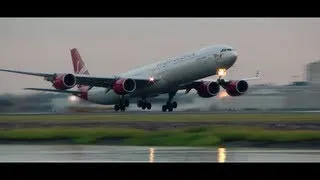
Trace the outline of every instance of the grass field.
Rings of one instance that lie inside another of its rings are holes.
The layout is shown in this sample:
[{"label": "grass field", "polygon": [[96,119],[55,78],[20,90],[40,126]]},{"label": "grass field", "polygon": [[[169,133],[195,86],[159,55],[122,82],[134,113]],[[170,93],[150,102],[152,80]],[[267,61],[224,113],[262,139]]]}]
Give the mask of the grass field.
[{"label": "grass field", "polygon": [[219,125],[214,123],[215,122],[289,122],[298,122],[302,123],[315,122],[320,122],[320,114],[303,113],[291,114],[279,113],[281,114],[94,114],[90,115],[86,114],[60,115],[4,115],[0,116],[0,123],[17,125],[23,122],[45,122],[49,124],[57,122],[64,124],[71,122],[112,122],[130,122],[134,124],[135,121],[156,122],[213,122],[216,126],[209,125],[205,127],[189,127],[181,129],[169,130],[150,130],[134,129],[131,124],[126,128],[112,128],[107,125],[103,126],[99,125],[89,128],[76,125],[72,127],[68,126],[44,127],[24,128],[24,126],[12,128],[8,130],[0,130],[0,139],[7,141],[32,141],[36,142],[43,141],[53,142],[59,140],[66,140],[71,143],[82,144],[109,143],[114,140],[123,145],[145,145],[168,146],[217,146],[225,144],[227,142],[241,141],[260,142],[296,142],[310,140],[320,140],[320,131],[314,130],[279,130],[248,126],[244,124],[233,123],[235,125]]},{"label": "grass field", "polygon": [[277,130],[267,130],[258,128],[241,126],[217,126],[213,127],[202,127],[160,131],[148,131],[133,129],[97,128],[44,128],[24,129],[4,130],[0,130],[0,140],[19,141],[36,141],[43,140],[47,141],[68,140],[75,144],[94,144],[100,141],[108,141],[108,139],[115,139],[120,140],[120,144],[125,145],[144,145],[167,146],[217,146],[222,145],[227,142],[238,141],[246,141],[257,142],[261,141],[266,142],[295,142],[307,140],[320,140],[320,132],[309,130],[304,131],[298,130],[283,131]]},{"label": "grass field", "polygon": [[300,114],[286,114],[283,113],[279,114],[139,114],[135,115],[129,114],[94,114],[90,115],[86,114],[66,115],[0,115],[0,122],[11,121],[57,121],[61,122],[64,121],[68,122],[77,121],[75,122],[84,121],[139,121],[162,122],[186,122],[193,121],[191,122],[199,121],[203,122],[218,121],[230,122],[241,121],[267,122],[320,122],[320,114],[298,113]]}]

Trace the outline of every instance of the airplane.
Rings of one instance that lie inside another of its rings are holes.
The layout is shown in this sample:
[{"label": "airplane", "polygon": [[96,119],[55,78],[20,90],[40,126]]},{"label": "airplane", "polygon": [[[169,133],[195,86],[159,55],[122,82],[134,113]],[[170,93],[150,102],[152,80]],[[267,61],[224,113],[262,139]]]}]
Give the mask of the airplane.
[{"label": "airplane", "polygon": [[[167,101],[162,106],[162,112],[170,112],[178,106],[177,102],[173,100],[176,94],[180,90],[185,90],[186,95],[191,89],[195,89],[200,97],[205,98],[210,98],[216,96],[220,90],[220,86],[225,89],[229,96],[240,96],[246,93],[249,87],[247,81],[260,78],[259,73],[254,77],[237,80],[227,80],[222,78],[226,73],[226,71],[234,65],[238,57],[237,53],[230,45],[214,45],[192,52],[183,54],[183,55],[172,57],[119,74],[103,76],[91,76],[76,47],[70,50],[74,73],[45,73],[21,71],[5,69],[0,69],[2,71],[27,75],[42,77],[47,81],[51,82],[54,89],[32,88],[23,88],[29,90],[65,93],[71,94],[87,101],[98,104],[107,105],[114,105],[114,111],[125,111],[130,104],[130,99],[137,98],[137,107],[150,110],[153,106],[147,99],[163,94],[168,94]],[[219,78],[215,80],[204,80],[202,79],[219,74]],[[76,86],[78,90],[69,90]]]}]

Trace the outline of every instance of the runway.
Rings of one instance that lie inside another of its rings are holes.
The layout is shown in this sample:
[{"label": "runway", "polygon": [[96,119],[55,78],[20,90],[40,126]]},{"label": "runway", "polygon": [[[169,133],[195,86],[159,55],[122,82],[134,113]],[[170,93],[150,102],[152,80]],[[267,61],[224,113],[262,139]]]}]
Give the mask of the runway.
[{"label": "runway", "polygon": [[3,162],[53,162],[147,162],[151,163],[162,162],[216,162],[220,163],[235,162],[320,162],[320,150],[306,150],[302,149],[298,150],[276,149],[259,149],[237,148],[233,149],[217,148],[195,148],[173,147],[158,147],[114,146],[101,146],[94,145],[90,146],[76,145],[0,145],[0,161]]},{"label": "runway", "polygon": [[[167,112],[157,111],[139,110],[133,110],[135,111],[116,112],[115,111],[101,112],[102,113],[108,113],[108,114],[112,113],[119,114],[119,113],[124,114],[279,114],[283,113],[283,114],[302,113],[312,113],[317,114],[315,113],[320,113],[320,111],[181,111],[177,111]],[[87,113],[90,114],[92,113]]]},{"label": "runway", "polygon": [[320,113],[320,109],[319,111],[181,111],[163,112],[161,111],[135,110],[120,112],[122,111],[118,112],[112,110],[108,111],[100,112],[65,112],[61,113],[57,112],[25,112],[5,113],[0,113],[0,115],[54,115],[60,115],[77,114],[81,114],[85,115],[92,114],[120,114],[133,115],[140,114],[138,115],[149,114],[155,114],[153,115],[162,114],[212,114],[295,114],[299,113],[318,114]]}]

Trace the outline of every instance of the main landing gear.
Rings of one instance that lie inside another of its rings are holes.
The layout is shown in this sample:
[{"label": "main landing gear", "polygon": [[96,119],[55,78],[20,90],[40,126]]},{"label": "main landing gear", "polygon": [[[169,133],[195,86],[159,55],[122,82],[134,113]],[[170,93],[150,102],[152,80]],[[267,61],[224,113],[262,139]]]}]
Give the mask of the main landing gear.
[{"label": "main landing gear", "polygon": [[142,110],[148,109],[149,111],[152,107],[152,104],[145,99],[147,98],[140,98],[142,99],[138,100],[137,105],[137,107],[144,109]]},{"label": "main landing gear", "polygon": [[175,97],[176,92],[172,93],[169,93],[169,98],[165,105],[162,106],[162,111],[165,112],[168,110],[169,112],[173,111],[173,109],[177,108],[177,102],[174,101],[172,102],[174,95]]},{"label": "main landing gear", "polygon": [[169,112],[173,111],[174,108],[177,108],[177,102],[173,101],[171,104],[168,100],[167,103],[164,105],[162,105],[162,111],[165,112],[168,110]]},{"label": "main landing gear", "polygon": [[126,107],[128,107],[130,103],[129,104],[129,100],[124,100],[124,98],[122,97],[119,103],[120,104],[115,104],[114,106],[114,110],[117,111],[122,110],[120,111],[125,111]]}]

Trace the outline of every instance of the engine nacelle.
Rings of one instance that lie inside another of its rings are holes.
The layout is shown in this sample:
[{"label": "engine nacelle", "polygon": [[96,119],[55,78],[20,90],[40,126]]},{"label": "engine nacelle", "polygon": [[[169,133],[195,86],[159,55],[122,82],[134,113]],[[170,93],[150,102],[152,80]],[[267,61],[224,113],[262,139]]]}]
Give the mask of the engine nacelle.
[{"label": "engine nacelle", "polygon": [[118,94],[120,95],[124,95],[132,92],[136,89],[136,84],[135,80],[129,78],[127,79],[120,79],[116,81],[113,85],[113,91]]},{"label": "engine nacelle", "polygon": [[225,87],[226,91],[227,92],[229,96],[238,96],[242,95],[247,92],[248,88],[248,83],[246,81],[242,80],[238,81],[232,81]]},{"label": "engine nacelle", "polygon": [[53,81],[53,87],[59,90],[64,90],[73,88],[76,84],[76,79],[74,75],[72,74],[59,74]]},{"label": "engine nacelle", "polygon": [[215,96],[219,93],[220,89],[220,87],[218,83],[214,82],[205,82],[203,83],[196,89],[199,96],[203,98],[209,98]]}]

